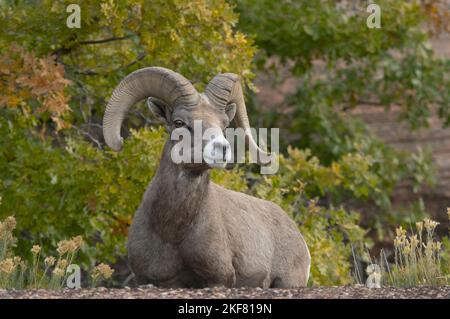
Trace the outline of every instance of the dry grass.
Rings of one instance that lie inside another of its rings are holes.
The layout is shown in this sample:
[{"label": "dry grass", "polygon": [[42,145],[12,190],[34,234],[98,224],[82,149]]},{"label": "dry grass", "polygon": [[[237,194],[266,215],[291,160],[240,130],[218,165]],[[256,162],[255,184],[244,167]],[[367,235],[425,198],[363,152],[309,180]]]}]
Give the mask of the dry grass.
[{"label": "dry grass", "polygon": [[[381,251],[378,261],[372,261],[369,256],[370,264],[366,271],[373,280],[365,282],[369,286],[378,281],[377,286],[408,287],[428,286],[432,287],[443,286],[448,286],[450,281],[450,269],[448,264],[444,262],[443,255],[443,247],[442,242],[437,239],[435,235],[435,230],[439,223],[428,218],[423,219],[425,220],[416,223],[409,233],[401,227],[396,228],[396,236],[394,240],[394,262],[389,264],[385,251]],[[357,282],[361,283],[361,276],[355,276]],[[450,219],[450,208],[447,213]],[[360,274],[357,268],[355,274]]]},{"label": "dry grass", "polygon": [[[77,236],[70,239],[59,242],[56,256],[42,256],[42,248],[38,245],[32,245],[31,252],[33,257],[31,262],[27,262],[19,256],[15,256],[13,251],[16,241],[13,232],[16,226],[16,219],[11,216],[0,222],[0,289],[47,289],[58,290],[64,288],[67,282],[69,266],[73,263],[80,249],[84,246],[84,242],[81,236]],[[92,285],[95,286],[99,281],[109,279],[112,275],[113,271],[107,264],[100,264],[94,268],[91,274],[92,280]]]},{"label": "dry grass", "polygon": [[442,250],[442,243],[435,238],[434,233],[436,227],[438,223],[429,219],[424,219],[423,221],[416,223],[415,233],[407,235],[405,230],[400,227],[396,229],[396,237],[394,241],[395,251],[395,264],[386,273],[388,283],[394,286],[401,287],[409,287],[422,285],[433,286],[437,286],[448,285],[449,278],[444,269],[441,256]]}]

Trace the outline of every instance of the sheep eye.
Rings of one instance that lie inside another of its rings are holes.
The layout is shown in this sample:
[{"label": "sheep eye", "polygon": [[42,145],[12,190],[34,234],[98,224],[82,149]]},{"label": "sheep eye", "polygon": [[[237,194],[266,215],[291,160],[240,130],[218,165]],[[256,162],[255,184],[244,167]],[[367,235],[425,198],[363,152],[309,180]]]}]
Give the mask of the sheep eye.
[{"label": "sheep eye", "polygon": [[177,128],[179,128],[183,126],[185,124],[180,120],[175,120],[174,122],[174,126]]}]

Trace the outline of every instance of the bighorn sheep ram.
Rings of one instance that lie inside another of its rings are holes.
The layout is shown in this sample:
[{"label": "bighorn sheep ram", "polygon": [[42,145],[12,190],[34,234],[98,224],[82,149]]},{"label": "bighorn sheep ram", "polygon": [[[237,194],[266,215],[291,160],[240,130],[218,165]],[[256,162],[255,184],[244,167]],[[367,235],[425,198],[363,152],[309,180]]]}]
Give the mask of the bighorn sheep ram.
[{"label": "bighorn sheep ram", "polygon": [[[192,163],[175,164],[170,155],[174,142],[169,138],[165,144],[159,168],[144,194],[142,202],[135,215],[128,236],[128,252],[129,262],[139,284],[153,284],[163,287],[189,287],[193,288],[213,286],[240,287],[298,287],[306,285],[309,277],[310,255],[306,244],[296,225],[280,207],[271,202],[226,189],[210,181],[209,170],[214,167],[224,168],[222,164]],[[121,149],[123,141],[120,135],[121,124],[128,109],[137,102],[146,98],[150,109],[160,120],[164,121],[170,134],[177,127],[191,128],[194,120],[202,120],[202,129],[214,127],[223,131],[234,118],[237,125],[247,132],[250,127],[239,77],[230,73],[218,75],[211,80],[202,94],[197,92],[193,85],[180,74],[161,67],[149,67],[135,71],[122,80],[114,91],[105,111],[103,122],[104,139],[109,147],[117,151]],[[230,144],[222,135],[203,142],[203,153],[208,147],[229,152]],[[257,144],[249,132],[246,137],[248,143]],[[202,156],[215,157],[218,153],[213,152]]]}]

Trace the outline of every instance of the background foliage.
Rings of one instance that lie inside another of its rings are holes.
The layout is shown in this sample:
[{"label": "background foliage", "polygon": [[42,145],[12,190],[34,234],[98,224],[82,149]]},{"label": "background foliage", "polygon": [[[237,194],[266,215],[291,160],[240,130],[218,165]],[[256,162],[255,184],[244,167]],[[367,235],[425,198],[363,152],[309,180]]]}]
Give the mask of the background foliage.
[{"label": "background foliage", "polygon": [[[100,123],[106,101],[119,80],[132,71],[145,66],[156,65],[167,67],[183,74],[200,89],[218,72],[236,72],[244,78],[247,88],[250,119],[264,127],[281,127],[282,143],[279,174],[262,178],[252,166],[240,166],[231,171],[212,171],[213,180],[227,187],[274,201],[280,205],[294,218],[305,237],[312,253],[312,284],[346,284],[351,282],[352,248],[362,250],[372,246],[366,230],[378,229],[378,236],[386,236],[385,227],[395,216],[390,204],[391,192],[399,182],[410,180],[416,192],[425,184],[432,184],[433,176],[429,156],[425,151],[414,155],[398,152],[372,136],[363,124],[346,113],[362,103],[384,107],[401,106],[403,119],[414,128],[426,125],[432,109],[436,108],[447,126],[450,122],[449,61],[436,58],[427,41],[430,35],[446,28],[445,20],[432,7],[440,1],[425,5],[416,1],[383,0],[378,2],[383,9],[382,29],[367,29],[365,1],[356,1],[356,11],[337,1],[272,1],[266,0],[142,1],[81,1],[82,23],[81,29],[67,29],[65,7],[74,1],[22,1],[0,1],[0,197],[0,219],[13,214],[18,222],[18,251],[27,255],[29,241],[42,244],[44,254],[49,254],[61,239],[82,234],[88,245],[83,251],[85,263],[94,264],[98,259],[114,261],[124,256],[127,228],[145,190],[157,167],[165,133],[141,106],[134,109],[125,124],[127,137],[123,152],[116,153],[104,148]],[[256,89],[251,82],[256,72],[278,75],[280,67],[287,68],[299,83],[295,92],[268,113],[255,100]],[[378,214],[370,218],[351,208],[353,202],[373,204]]]}]

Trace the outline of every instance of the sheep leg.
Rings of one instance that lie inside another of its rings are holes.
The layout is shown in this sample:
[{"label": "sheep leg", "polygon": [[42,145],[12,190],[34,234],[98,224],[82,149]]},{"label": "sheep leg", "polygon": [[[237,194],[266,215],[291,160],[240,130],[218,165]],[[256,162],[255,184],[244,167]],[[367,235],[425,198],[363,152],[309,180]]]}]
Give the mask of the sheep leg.
[{"label": "sheep leg", "polygon": [[208,287],[223,286],[227,287],[231,287],[235,286],[236,280],[236,276],[235,271],[231,263],[231,260],[227,262],[216,257],[220,256],[214,256],[217,258],[210,258],[213,256],[209,256],[205,258],[199,258],[195,260],[190,261],[189,265],[194,273],[199,277],[202,286]]},{"label": "sheep leg", "polygon": [[196,275],[200,286],[208,287],[219,286],[231,287],[235,286],[236,280],[235,268],[233,267],[231,257],[224,247],[215,247],[216,245],[210,243],[210,245],[197,245],[196,250],[185,250],[183,256],[183,260],[186,266],[190,268]]}]

